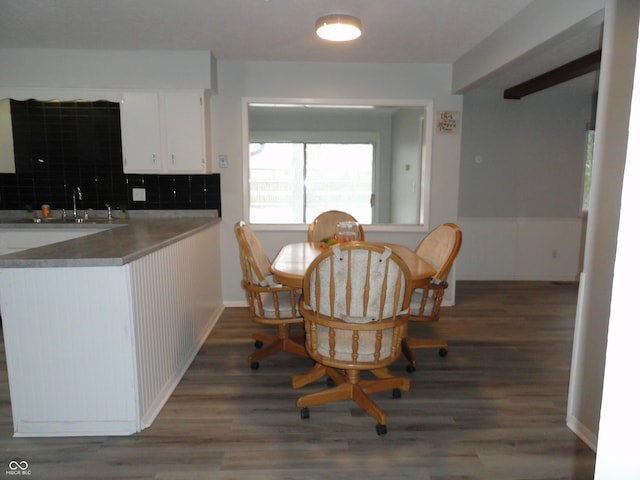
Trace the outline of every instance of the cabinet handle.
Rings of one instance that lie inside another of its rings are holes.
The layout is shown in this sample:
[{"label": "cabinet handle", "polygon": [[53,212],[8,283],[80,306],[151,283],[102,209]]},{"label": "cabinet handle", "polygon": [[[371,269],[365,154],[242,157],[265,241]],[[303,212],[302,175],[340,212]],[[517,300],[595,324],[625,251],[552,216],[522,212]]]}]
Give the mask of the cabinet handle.
[{"label": "cabinet handle", "polygon": [[157,157],[155,153],[153,153],[152,156],[153,163],[155,166],[157,159]]}]

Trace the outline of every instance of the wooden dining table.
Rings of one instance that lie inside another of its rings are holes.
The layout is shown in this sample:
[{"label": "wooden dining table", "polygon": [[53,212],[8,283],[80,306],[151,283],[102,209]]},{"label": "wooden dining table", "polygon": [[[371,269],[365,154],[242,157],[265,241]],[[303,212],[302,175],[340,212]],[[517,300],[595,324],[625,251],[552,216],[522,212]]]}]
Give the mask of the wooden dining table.
[{"label": "wooden dining table", "polygon": [[[312,261],[329,248],[321,242],[302,242],[284,245],[272,263],[270,269],[278,283],[296,288],[302,288],[305,272]],[[411,288],[418,288],[426,284],[437,271],[429,264],[408,247],[399,244],[381,243],[387,246],[407,264],[411,275]]]}]

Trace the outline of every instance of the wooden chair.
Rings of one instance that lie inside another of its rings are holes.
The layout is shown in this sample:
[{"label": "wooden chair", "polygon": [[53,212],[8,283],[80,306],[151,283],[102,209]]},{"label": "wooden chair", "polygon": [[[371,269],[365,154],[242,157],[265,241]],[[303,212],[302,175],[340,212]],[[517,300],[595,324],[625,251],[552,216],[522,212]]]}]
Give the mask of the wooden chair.
[{"label": "wooden chair", "polygon": [[270,273],[269,268],[271,263],[261,243],[251,228],[244,221],[240,221],[235,224],[235,233],[239,245],[241,266],[243,275],[242,286],[245,291],[251,319],[256,323],[278,327],[278,335],[273,335],[262,332],[253,333],[252,337],[255,341],[254,345],[258,350],[247,358],[253,370],[259,369],[259,360],[278,352],[284,351],[307,357],[306,351],[303,345],[304,339],[304,334],[290,336],[290,325],[295,324],[302,324],[303,320],[298,311],[297,307],[299,292],[292,288],[277,284]]},{"label": "wooden chair", "polygon": [[[318,242],[326,238],[332,237],[336,232],[336,226],[338,222],[345,221],[357,221],[353,216],[345,212],[336,210],[329,210],[318,215],[308,226],[308,242]],[[359,223],[360,241],[364,241],[365,239],[364,228]]]},{"label": "wooden chair", "polygon": [[[434,322],[439,320],[441,304],[445,291],[448,287],[447,278],[454,261],[460,249],[462,240],[462,233],[458,226],[452,223],[444,223],[429,233],[416,248],[416,253],[436,269],[436,273],[424,288],[414,289],[411,296],[410,311],[410,321],[421,322]],[[410,373],[416,370],[416,359],[411,349],[424,348],[438,348],[440,357],[446,357],[448,345],[446,341],[441,339],[415,338],[407,336],[402,343],[402,350],[409,363],[406,369]]]},{"label": "wooden chair", "polygon": [[[364,242],[351,242],[330,247],[311,263],[304,277],[303,296],[299,306],[305,322],[307,352],[316,364],[308,373],[292,376],[292,387],[299,388],[327,375],[335,382],[335,386],[298,398],[296,405],[301,409],[301,418],[309,418],[309,406],[342,400],[352,399],[377,421],[376,431],[379,435],[386,433],[386,415],[368,395],[392,389],[394,399],[401,396],[400,390],[410,390],[410,379],[392,376],[387,367],[401,355],[401,342],[407,332],[410,273],[405,263],[386,246]],[[362,370],[370,371],[375,379],[360,379]]]}]

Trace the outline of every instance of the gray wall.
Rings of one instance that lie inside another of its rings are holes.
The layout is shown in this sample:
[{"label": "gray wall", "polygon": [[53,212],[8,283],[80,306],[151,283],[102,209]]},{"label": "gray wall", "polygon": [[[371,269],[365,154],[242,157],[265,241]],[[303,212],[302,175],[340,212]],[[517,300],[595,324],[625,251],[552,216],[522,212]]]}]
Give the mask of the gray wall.
[{"label": "gray wall", "polygon": [[516,100],[504,100],[500,90],[482,90],[465,93],[460,166],[459,224],[464,233],[463,247],[457,260],[457,278],[464,280],[537,280],[574,281],[578,279],[582,263],[585,221],[581,211],[587,126],[591,123],[593,96],[589,88],[577,90],[562,85]]},{"label": "gray wall", "polygon": [[464,95],[464,109],[460,177],[459,217],[578,217],[581,211],[582,190],[587,126],[590,122],[592,106],[592,92],[588,90],[573,90],[560,86],[516,100],[504,100],[501,91],[474,91]]},{"label": "gray wall", "polygon": [[[424,112],[414,108],[400,110],[393,116],[392,143],[392,159],[393,165],[390,176],[392,201],[391,202],[391,222],[403,224],[420,224],[421,187],[422,165],[423,161],[422,148]],[[429,144],[426,148],[430,148]]]}]

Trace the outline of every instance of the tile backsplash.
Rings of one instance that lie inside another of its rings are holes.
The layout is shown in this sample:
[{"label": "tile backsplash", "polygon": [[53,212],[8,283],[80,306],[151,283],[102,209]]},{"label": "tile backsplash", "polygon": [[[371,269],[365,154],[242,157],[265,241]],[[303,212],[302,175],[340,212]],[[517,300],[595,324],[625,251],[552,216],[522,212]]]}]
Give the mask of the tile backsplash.
[{"label": "tile backsplash", "polygon": [[[107,202],[115,209],[126,208],[130,210],[216,209],[221,217],[220,175],[177,175],[123,174],[119,103],[103,101],[90,102],[82,101],[42,102],[33,100],[21,101],[11,100],[11,112],[16,170],[15,174],[0,173],[0,210],[16,210],[31,207],[38,211],[41,204],[50,204],[52,209],[72,209],[72,189],[80,186],[83,198],[78,203],[78,208],[85,209],[104,210]],[[133,201],[132,188],[145,188],[145,201]]]}]

